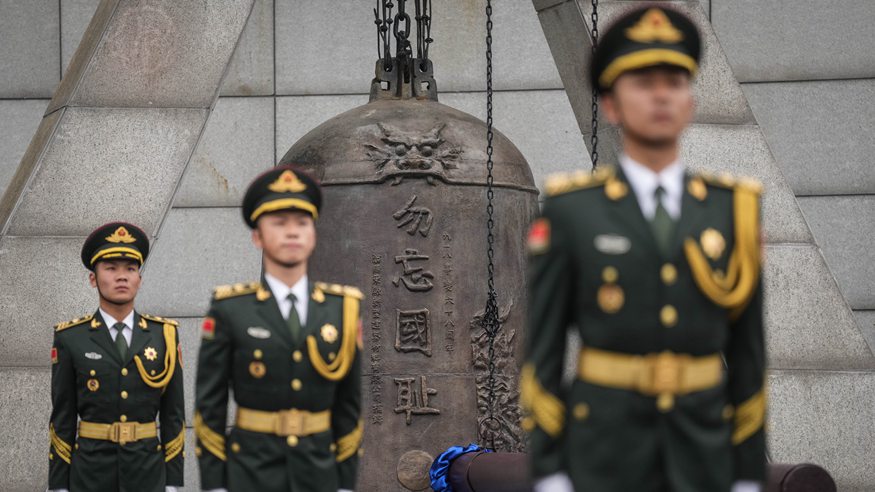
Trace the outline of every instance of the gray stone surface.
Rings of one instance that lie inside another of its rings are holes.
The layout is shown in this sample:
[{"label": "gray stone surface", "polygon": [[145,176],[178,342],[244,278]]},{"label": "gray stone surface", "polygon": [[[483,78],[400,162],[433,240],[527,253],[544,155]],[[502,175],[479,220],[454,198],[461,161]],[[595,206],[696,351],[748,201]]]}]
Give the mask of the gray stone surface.
[{"label": "gray stone surface", "polygon": [[875,98],[875,79],[859,80],[744,84],[743,88],[767,141],[796,195],[818,195],[875,193],[875,168],[872,157],[875,153],[875,141],[871,137],[875,132],[875,112],[871,103]]},{"label": "gray stone surface", "polygon": [[95,15],[94,32],[83,37],[83,47],[75,64],[77,69],[67,75],[57,91],[52,103],[53,109],[64,105],[96,107],[209,107],[217,92],[217,88],[251,9],[254,0],[195,2],[179,2],[172,0],[158,0],[146,3],[114,0],[102,4]]},{"label": "gray stone surface", "polygon": [[[276,0],[277,93],[285,95],[351,93],[368,92],[378,54],[376,48],[376,29],[373,23],[373,3],[354,0],[339,0],[331,2],[316,2],[305,0]],[[485,0],[451,0],[433,3],[433,16],[431,56],[434,63],[438,89],[444,91],[482,90],[485,86]],[[562,87],[531,5],[526,2],[495,2],[494,37],[495,88],[499,89],[558,88]],[[341,44],[343,49],[326,51],[326,45]]]},{"label": "gray stone surface", "polygon": [[69,108],[66,112],[12,219],[7,233],[13,235],[87,235],[94,227],[110,221],[123,219],[138,224],[149,233],[153,232],[170,200],[206,117],[206,110],[190,109],[107,109]]},{"label": "gray stone surface", "polygon": [[61,52],[62,70],[65,72],[75,51],[78,47],[89,24],[95,13],[101,0],[64,0],[60,2],[61,26]]},{"label": "gray stone surface", "polygon": [[858,310],[853,312],[857,320],[859,327],[871,350],[875,353],[875,310]]},{"label": "gray stone surface", "polygon": [[170,317],[200,317],[206,314],[213,288],[217,285],[258,280],[262,261],[260,252],[252,245],[249,230],[245,225],[238,208],[187,208],[171,210],[145,268],[143,285],[138,299],[140,308],[146,312],[155,312]]},{"label": "gray stone surface", "polygon": [[739,176],[751,176],[763,182],[765,189],[763,197],[763,226],[767,242],[812,242],[812,238],[792,191],[775,161],[761,132],[757,126],[739,125],[715,125],[693,124],[684,137],[682,154],[685,161],[692,167],[698,169],[702,168],[714,172],[726,172]]},{"label": "gray stone surface", "polygon": [[87,272],[82,264],[79,254],[84,237],[59,238],[22,238],[5,237],[0,240],[0,302],[3,314],[0,318],[0,364],[7,366],[40,366],[47,363],[47,354],[52,342],[54,324],[94,312],[97,308],[97,293],[89,286]]},{"label": "gray stone surface", "polygon": [[850,372],[773,371],[769,379],[769,439],[771,458],[777,463],[816,463],[826,468],[836,480],[839,490],[843,492],[861,492],[875,490],[875,469],[871,465],[875,450],[875,406],[871,405],[875,397],[875,374]]},{"label": "gray stone surface", "polygon": [[174,199],[174,207],[235,206],[239,206],[247,186],[256,175],[274,165],[274,98],[250,97],[219,98],[196,150],[190,162]]},{"label": "gray stone surface", "polygon": [[856,309],[875,309],[875,262],[871,261],[872,255],[872,242],[875,237],[875,195],[863,196],[803,197],[799,200],[817,243],[822,249],[829,265],[851,306]]},{"label": "gray stone surface", "polygon": [[[501,92],[494,95],[494,120],[495,128],[505,134],[525,156],[533,173],[535,184],[540,187],[548,175],[556,172],[584,168],[589,169],[591,165],[589,154],[577,129],[573,112],[564,91],[559,90],[543,91],[513,91]],[[486,114],[486,93],[451,93],[441,95],[441,102],[476,116],[485,122]]]},{"label": "gray stone surface", "polygon": [[269,95],[274,93],[274,0],[255,0],[254,6],[233,56],[222,86],[221,95],[247,96],[258,95]]},{"label": "gray stone surface", "polygon": [[818,249],[812,245],[797,245],[781,244],[767,246],[765,254],[765,323],[767,331],[766,341],[770,367],[776,369],[799,369],[870,370],[875,369],[875,359],[860,331],[854,316],[843,298]]},{"label": "gray stone surface", "polygon": [[294,143],[311,130],[330,118],[368,102],[368,95],[338,95],[334,96],[316,96],[276,97],[276,152],[275,161],[278,162]]},{"label": "gray stone surface", "polygon": [[0,68],[0,98],[43,98],[50,97],[60,78],[59,15],[59,2],[55,0],[32,0],[24,2],[20,1],[5,0],[0,2]]},{"label": "gray stone surface", "polygon": [[796,0],[791,3],[781,0],[712,0],[712,22],[738,79],[743,82],[875,77],[875,37],[871,36],[872,21],[875,16],[875,2],[860,0],[835,0],[828,2],[816,0]]},{"label": "gray stone surface", "polygon": [[42,119],[48,100],[2,100],[0,104],[0,153],[0,196],[2,196],[16,171],[26,149]]},{"label": "gray stone surface", "polygon": [[49,444],[48,425],[51,407],[50,392],[49,345],[39,347],[42,355],[41,368],[0,368],[0,423],[0,442],[5,443],[0,448],[0,487],[5,492],[31,492],[37,490],[45,490],[47,482]]}]

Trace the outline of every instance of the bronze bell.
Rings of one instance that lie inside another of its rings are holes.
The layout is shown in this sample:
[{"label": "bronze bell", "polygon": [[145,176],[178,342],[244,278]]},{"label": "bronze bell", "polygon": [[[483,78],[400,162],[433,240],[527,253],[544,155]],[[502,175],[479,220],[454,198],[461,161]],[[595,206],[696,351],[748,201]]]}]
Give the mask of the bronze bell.
[{"label": "bronze bell", "polygon": [[517,363],[525,320],[525,233],[537,209],[537,192],[527,160],[507,137],[496,131],[494,136],[495,270],[502,330],[496,341],[496,419],[483,424],[486,413],[487,336],[479,324],[486,300],[487,259],[486,228],[486,123],[471,115],[439,103],[430,60],[396,58],[379,60],[369,102],[324,122],[296,142],[281,159],[282,164],[292,163],[311,173],[323,185],[324,203],[317,226],[319,246],[310,266],[312,279],[360,286],[366,297],[362,305],[364,350],[363,357],[363,415],[365,431],[358,489],[385,490],[387,477],[397,476],[401,486],[418,491],[432,458],[450,446],[478,441],[478,432],[491,432],[498,450],[523,451],[523,434],[517,402]]}]

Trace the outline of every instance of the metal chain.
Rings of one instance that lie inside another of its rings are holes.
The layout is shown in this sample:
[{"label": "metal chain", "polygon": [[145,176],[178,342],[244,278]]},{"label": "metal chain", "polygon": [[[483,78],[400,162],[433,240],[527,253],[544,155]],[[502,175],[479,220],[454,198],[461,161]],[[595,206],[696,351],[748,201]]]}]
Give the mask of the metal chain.
[{"label": "metal chain", "polygon": [[[592,116],[591,127],[592,131],[591,136],[591,146],[592,170],[595,171],[597,167],[599,155],[598,152],[598,120],[599,110],[598,91],[595,85],[592,88],[592,95],[591,110]],[[598,0],[591,0],[592,8],[591,19],[592,25],[591,29],[592,49],[592,54],[594,57],[598,44],[599,33],[598,28]]]},{"label": "metal chain", "polygon": [[[494,415],[495,393],[495,339],[500,326],[494,276],[494,211],[493,140],[494,136],[493,127],[493,84],[492,33],[493,23],[492,18],[493,10],[491,0],[487,0],[486,9],[486,45],[487,143],[487,233],[488,285],[487,300],[482,323],[488,339],[488,398],[487,405],[488,417],[480,423],[482,441],[482,431],[496,420]],[[495,432],[488,432],[489,449],[495,449]]]}]

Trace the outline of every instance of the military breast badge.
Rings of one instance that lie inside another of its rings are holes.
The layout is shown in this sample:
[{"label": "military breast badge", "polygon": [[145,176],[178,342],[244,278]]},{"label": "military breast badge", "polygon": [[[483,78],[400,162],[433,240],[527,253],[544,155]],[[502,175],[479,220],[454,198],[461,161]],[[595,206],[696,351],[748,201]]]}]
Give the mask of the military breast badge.
[{"label": "military breast badge", "polygon": [[709,228],[702,232],[700,240],[703,252],[712,260],[716,260],[720,258],[724,251],[726,245],[724,237],[722,236],[720,232],[712,228]]},{"label": "military breast badge", "polygon": [[94,378],[89,378],[86,383],[86,387],[92,392],[94,392],[98,391],[100,385],[98,380]]},{"label": "military breast badge", "polygon": [[338,330],[334,325],[330,324],[326,324],[321,327],[320,333],[322,338],[325,342],[330,344],[336,342],[338,335]]},{"label": "military breast badge", "polygon": [[263,362],[259,361],[254,361],[250,363],[249,368],[250,375],[255,378],[258,379],[262,378],[266,373],[266,367]]},{"label": "military breast badge", "polygon": [[144,355],[147,360],[152,361],[156,360],[157,356],[157,352],[155,348],[151,347],[146,347],[144,351]]}]

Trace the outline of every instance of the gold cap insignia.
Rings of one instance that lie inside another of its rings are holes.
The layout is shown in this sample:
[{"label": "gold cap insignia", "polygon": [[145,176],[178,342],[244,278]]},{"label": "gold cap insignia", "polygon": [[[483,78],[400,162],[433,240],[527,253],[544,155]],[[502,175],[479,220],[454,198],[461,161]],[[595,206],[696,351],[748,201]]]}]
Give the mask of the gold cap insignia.
[{"label": "gold cap insignia", "polygon": [[134,243],[136,240],[125,227],[121,226],[115,230],[113,234],[105,238],[107,242],[114,243],[125,243],[127,244]]},{"label": "gold cap insignia", "polygon": [[276,181],[268,185],[268,189],[276,193],[291,192],[296,193],[304,191],[306,189],[306,185],[290,170],[286,170],[280,175]]},{"label": "gold cap insignia", "polygon": [[156,360],[157,356],[157,352],[155,348],[151,347],[146,347],[144,351],[144,356],[145,356],[147,360],[152,361]]},{"label": "gold cap insignia", "polygon": [[259,361],[252,361],[249,366],[249,371],[252,377],[258,379],[263,377],[266,373],[266,367],[263,362]]},{"label": "gold cap insignia", "polygon": [[321,327],[320,333],[323,340],[327,343],[333,343],[337,341],[338,335],[338,330],[334,325],[330,324],[326,324]]},{"label": "gold cap insignia", "polygon": [[665,43],[677,43],[683,40],[684,37],[682,32],[672,25],[668,17],[662,9],[656,8],[652,8],[647,11],[635,25],[625,30],[628,39],[641,43],[652,43],[657,41]]},{"label": "gold cap insignia", "polygon": [[612,283],[601,285],[597,293],[597,301],[599,306],[603,312],[610,314],[618,312],[624,304],[625,298],[623,289],[619,286]]},{"label": "gold cap insignia", "polygon": [[88,389],[92,392],[96,392],[99,388],[100,385],[98,380],[93,378],[91,378],[87,380],[86,385]]},{"label": "gold cap insignia", "polygon": [[723,254],[725,247],[725,240],[721,233],[711,227],[702,232],[700,240],[703,252],[712,260],[717,260]]}]

